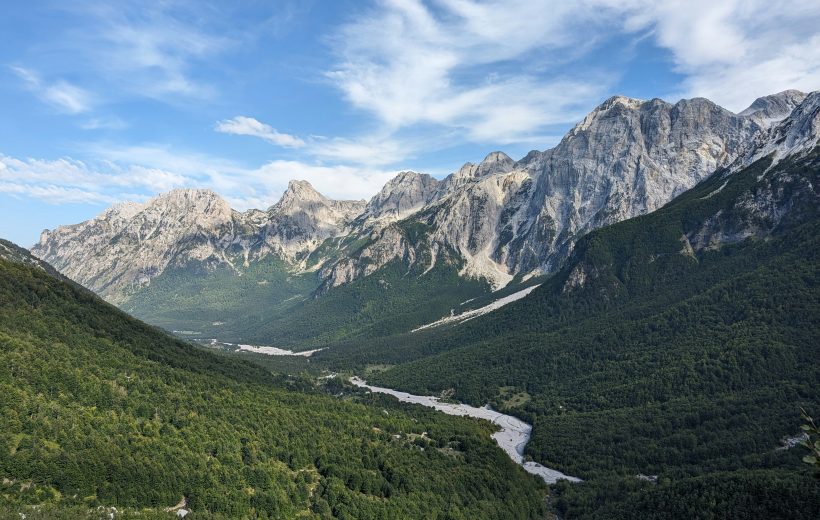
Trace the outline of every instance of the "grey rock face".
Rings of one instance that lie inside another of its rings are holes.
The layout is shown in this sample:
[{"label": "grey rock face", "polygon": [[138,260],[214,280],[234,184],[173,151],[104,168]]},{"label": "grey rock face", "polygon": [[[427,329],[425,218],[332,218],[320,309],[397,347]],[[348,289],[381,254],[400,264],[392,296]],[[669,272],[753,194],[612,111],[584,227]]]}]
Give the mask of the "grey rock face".
[{"label": "grey rock face", "polygon": [[265,212],[254,210],[244,213],[232,210],[224,200],[210,190],[175,190],[158,196],[142,204],[129,203],[113,207],[92,220],[43,232],[38,244],[31,249],[34,254],[52,264],[62,273],[116,303],[122,302],[130,292],[148,284],[168,268],[197,265],[206,270],[219,266],[238,267],[273,253],[293,264],[327,238],[340,234],[354,216],[363,210],[364,202],[332,201],[319,194],[306,182],[293,181],[278,203]]},{"label": "grey rock face", "polygon": [[[683,100],[673,105],[658,99],[644,101],[614,95],[590,113],[554,149],[531,153],[517,163],[497,151],[477,165],[467,164],[442,182],[437,198],[411,219],[431,229],[423,244],[411,247],[431,250],[432,262],[454,260],[464,263],[462,274],[485,278],[498,288],[516,276],[553,272],[570,251],[577,238],[595,228],[655,210],[717,169],[739,158],[751,140],[766,128],[754,117],[734,114],[705,99]],[[343,258],[345,276],[337,277],[334,268],[322,270],[332,286],[345,282],[355,272],[356,258]],[[427,258],[421,254],[409,255],[403,249],[387,261],[401,257]],[[759,110],[767,110],[773,106],[773,100]],[[800,95],[790,94],[787,99],[796,99]]]},{"label": "grey rock face", "polygon": [[820,90],[807,95],[804,99],[792,112],[789,117],[776,125],[757,135],[747,146],[746,152],[732,165],[732,169],[736,170],[747,166],[762,157],[774,154],[775,164],[783,158],[806,152],[813,149],[820,137]]},{"label": "grey rock face", "polygon": [[735,160],[744,149],[744,145],[763,128],[748,117],[736,115],[704,99],[683,100],[673,105],[660,100],[640,101],[616,96],[603,103],[568,134],[558,146],[530,163],[539,179],[526,219],[515,233],[527,247],[498,251],[497,258],[504,261],[514,271],[553,271],[571,249],[575,239],[593,229],[655,210],[679,194],[693,186],[717,169]]},{"label": "grey rock face", "polygon": [[429,175],[408,171],[400,173],[386,184],[367,204],[363,213],[360,218],[365,219],[396,221],[413,214],[427,205],[436,197],[440,182]]},{"label": "grey rock face", "polygon": [[773,160],[754,188],[744,193],[728,207],[721,210],[706,220],[698,230],[689,234],[688,240],[694,250],[710,249],[752,238],[763,238],[783,224],[805,220],[806,212],[816,212],[820,204],[820,187],[809,178],[793,168],[784,167],[787,163],[805,160],[809,162],[809,168],[814,169],[820,167],[820,150],[817,145],[820,140],[820,91],[806,96],[803,102],[794,109],[791,115],[760,136],[757,145],[723,174],[726,178],[766,156]]},{"label": "grey rock face", "polygon": [[765,127],[771,126],[788,117],[795,108],[803,102],[807,94],[797,90],[787,90],[776,94],[762,97],[757,99],[746,109],[738,114],[740,115],[750,117],[760,124]]},{"label": "grey rock face", "polygon": [[269,253],[275,254],[291,263],[295,263],[300,259],[317,248],[325,239],[339,235],[356,216],[361,213],[365,205],[365,201],[337,201],[328,199],[319,193],[306,181],[291,181],[281,199],[267,211],[266,218],[260,231],[263,244],[261,251],[262,255]]},{"label": "grey rock face", "polygon": [[362,201],[333,201],[319,194],[306,182],[292,181],[281,200],[266,211],[235,212],[214,193],[202,190],[176,190],[145,203],[117,205],[93,220],[44,233],[34,252],[74,279],[115,301],[133,288],[144,285],[168,267],[196,262],[208,268],[218,265],[240,266],[272,254],[284,259],[296,269],[306,268],[306,258],[330,237],[343,237],[357,247],[347,250],[339,239],[337,250],[322,249],[325,257],[312,264],[326,289],[366,276],[395,259],[424,272],[444,262],[460,266],[462,275],[483,278],[499,288],[515,277],[553,272],[571,251],[577,238],[593,229],[655,210],[723,166],[737,168],[769,153],[782,157],[810,148],[818,136],[817,106],[820,95],[789,91],[758,99],[748,109],[737,115],[705,99],[682,100],[674,104],[658,99],[644,101],[616,95],[602,103],[571,130],[554,149],[532,152],[517,162],[500,152],[493,152],[478,164],[468,163],[442,181],[414,172],[401,172],[366,204]]}]

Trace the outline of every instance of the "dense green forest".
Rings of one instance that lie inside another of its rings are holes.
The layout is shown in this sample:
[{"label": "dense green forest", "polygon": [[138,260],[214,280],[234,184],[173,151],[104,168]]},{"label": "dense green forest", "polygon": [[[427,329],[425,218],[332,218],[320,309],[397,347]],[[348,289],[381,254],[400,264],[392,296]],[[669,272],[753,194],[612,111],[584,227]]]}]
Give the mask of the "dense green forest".
[{"label": "dense green forest", "polygon": [[162,518],[175,516],[163,510],[186,499],[192,518],[544,518],[546,487],[516,465],[490,440],[490,425],[419,408],[409,408],[383,397],[352,393],[334,398],[306,383],[278,377],[253,364],[204,352],[129,317],[75,284],[57,278],[36,264],[6,260],[23,252],[3,242],[0,265],[0,518],[24,513],[30,518],[106,517],[115,506],[123,517]]},{"label": "dense green forest", "polygon": [[235,258],[236,269],[224,266],[212,270],[197,268],[195,264],[167,269],[147,286],[135,292],[121,307],[125,311],[147,322],[169,330],[194,331],[205,337],[239,338],[245,331],[237,327],[237,319],[253,324],[287,312],[310,295],[319,286],[314,273],[293,274],[289,272],[289,265],[272,256],[244,266],[241,258]]},{"label": "dense green forest", "polygon": [[465,279],[459,276],[457,266],[443,264],[420,276],[427,266],[417,264],[409,270],[402,262],[393,261],[372,275],[338,287],[320,297],[307,299],[289,312],[260,323],[244,327],[249,333],[250,340],[266,344],[275,339],[274,345],[301,349],[325,346],[336,341],[359,341],[364,338],[381,337],[403,332],[446,315],[461,302],[487,294],[488,286],[482,281]]},{"label": "dense green forest", "polygon": [[[489,286],[483,281],[466,279],[458,275],[460,266],[443,262],[427,272],[428,262],[422,259],[409,267],[396,259],[370,275],[327,291],[321,288],[316,272],[291,273],[288,265],[271,257],[243,266],[240,258],[236,259],[237,268],[223,267],[212,270],[197,269],[195,265],[170,269],[136,292],[121,306],[123,310],[145,321],[169,330],[182,331],[189,338],[219,338],[225,341],[250,343],[305,350],[335,342],[387,336],[406,331],[450,314],[451,309],[462,311],[469,307],[460,303],[489,295]],[[405,231],[410,241],[419,230],[411,228]]]},{"label": "dense green forest", "polygon": [[[339,345],[317,354],[312,362],[361,370],[371,365],[389,369],[367,376],[373,383],[420,393],[435,393],[454,388],[456,398],[475,404],[490,403],[533,423],[535,432],[525,452],[537,461],[589,481],[578,486],[562,486],[553,504],[564,518],[630,517],[628,511],[643,512],[649,518],[700,518],[719,518],[736,509],[748,517],[807,518],[820,516],[820,493],[800,449],[779,449],[783,438],[800,434],[800,407],[816,415],[820,409],[820,204],[820,153],[816,150],[809,158],[772,165],[768,158],[728,177],[720,172],[656,212],[596,231],[581,239],[566,266],[526,298],[482,318],[449,328]],[[776,205],[776,220],[754,212],[753,205]],[[693,248],[691,244],[717,236],[723,245]],[[635,477],[640,474],[653,476],[651,484]]]}]

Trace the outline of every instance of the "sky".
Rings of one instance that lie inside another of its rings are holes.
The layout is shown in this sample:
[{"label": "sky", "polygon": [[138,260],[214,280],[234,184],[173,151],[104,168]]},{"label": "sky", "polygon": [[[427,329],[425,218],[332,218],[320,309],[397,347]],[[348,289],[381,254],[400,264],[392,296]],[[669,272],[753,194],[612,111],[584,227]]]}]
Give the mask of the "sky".
[{"label": "sky", "polygon": [[735,112],[743,109],[761,96],[792,88],[808,91],[820,89],[820,5],[819,1],[695,0],[660,2],[645,0],[416,0],[98,1],[4,0],[0,26],[0,236],[30,247],[44,229],[91,219],[110,205],[124,200],[144,201],[160,192],[183,187],[214,189],[237,210],[270,207],[293,179],[306,179],[329,198],[368,199],[400,170],[415,170],[441,177],[498,149],[517,159],[533,149],[546,150],[597,104],[614,94],[671,101],[702,95]]}]

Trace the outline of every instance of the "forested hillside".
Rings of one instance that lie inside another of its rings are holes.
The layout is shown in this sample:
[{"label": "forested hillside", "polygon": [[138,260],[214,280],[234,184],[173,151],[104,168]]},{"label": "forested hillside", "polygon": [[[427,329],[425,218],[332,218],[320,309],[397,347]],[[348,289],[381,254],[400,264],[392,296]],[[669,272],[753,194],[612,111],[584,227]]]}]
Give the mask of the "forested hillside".
[{"label": "forested hillside", "polygon": [[[782,439],[799,434],[801,406],[816,414],[820,404],[820,218],[820,149],[806,157],[772,165],[768,157],[737,173],[719,173],[656,212],[593,232],[581,240],[566,267],[528,297],[487,316],[443,331],[394,337],[389,341],[322,352],[318,359],[356,366],[379,363],[398,366],[369,378],[375,383],[425,394],[455,388],[455,397],[478,405],[487,402],[533,422],[535,432],[526,452],[539,462],[591,480],[581,486],[563,486],[556,507],[569,518],[617,516],[612,511],[640,510],[659,518],[676,518],[694,506],[703,486],[718,486],[703,519],[742,506],[750,517],[805,518],[820,515],[820,489],[800,462],[801,449],[779,449]],[[635,478],[640,474],[658,476],[658,485]],[[607,501],[606,511],[596,509]]]},{"label": "forested hillside", "polygon": [[333,342],[385,336],[405,331],[447,315],[462,302],[490,294],[490,288],[485,281],[460,277],[458,265],[441,265],[427,271],[427,265],[421,262],[409,268],[397,259],[378,269],[373,274],[325,292],[319,286],[314,272],[292,273],[282,261],[267,257],[242,268],[238,277],[234,268],[222,267],[211,270],[186,268],[168,269],[120,306],[128,313],[167,330],[184,331],[192,338],[219,338],[223,340],[276,346],[305,350]]},{"label": "forested hillside", "polygon": [[4,241],[0,255],[0,517],[52,518],[105,517],[113,509],[142,518],[174,517],[164,510],[184,500],[193,518],[544,518],[544,486],[515,465],[490,439],[490,426],[421,409],[407,409],[377,396],[334,398],[318,391],[288,392],[288,383],[253,365],[203,352],[136,321],[75,284],[55,278],[38,261],[19,262],[27,253]]}]

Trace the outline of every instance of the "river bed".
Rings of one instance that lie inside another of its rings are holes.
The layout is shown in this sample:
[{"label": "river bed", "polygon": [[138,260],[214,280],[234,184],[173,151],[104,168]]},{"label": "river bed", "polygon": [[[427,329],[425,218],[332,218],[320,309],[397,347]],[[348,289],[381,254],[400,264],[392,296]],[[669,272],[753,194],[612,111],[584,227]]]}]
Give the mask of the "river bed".
[{"label": "river bed", "polygon": [[460,403],[451,403],[441,402],[439,398],[431,396],[420,396],[387,388],[369,385],[363,380],[357,377],[351,377],[350,382],[356,386],[368,389],[372,392],[387,394],[396,397],[399,401],[417,404],[435,409],[448,415],[467,416],[487,420],[499,426],[500,430],[492,436],[498,444],[512,460],[523,467],[527,472],[541,477],[545,482],[552,484],[559,480],[567,480],[571,482],[581,482],[579,478],[570,476],[532,461],[525,462],[523,456],[524,448],[531,438],[532,426],[516,417],[500,413],[486,406],[479,408]]},{"label": "river bed", "polygon": [[318,349],[294,352],[295,351],[269,346],[259,346],[253,345],[232,343],[220,341],[216,339],[199,340],[200,343],[206,344],[214,348],[221,347],[230,347],[238,352],[242,351],[273,356],[286,356],[309,357],[318,352],[325,349]]}]

